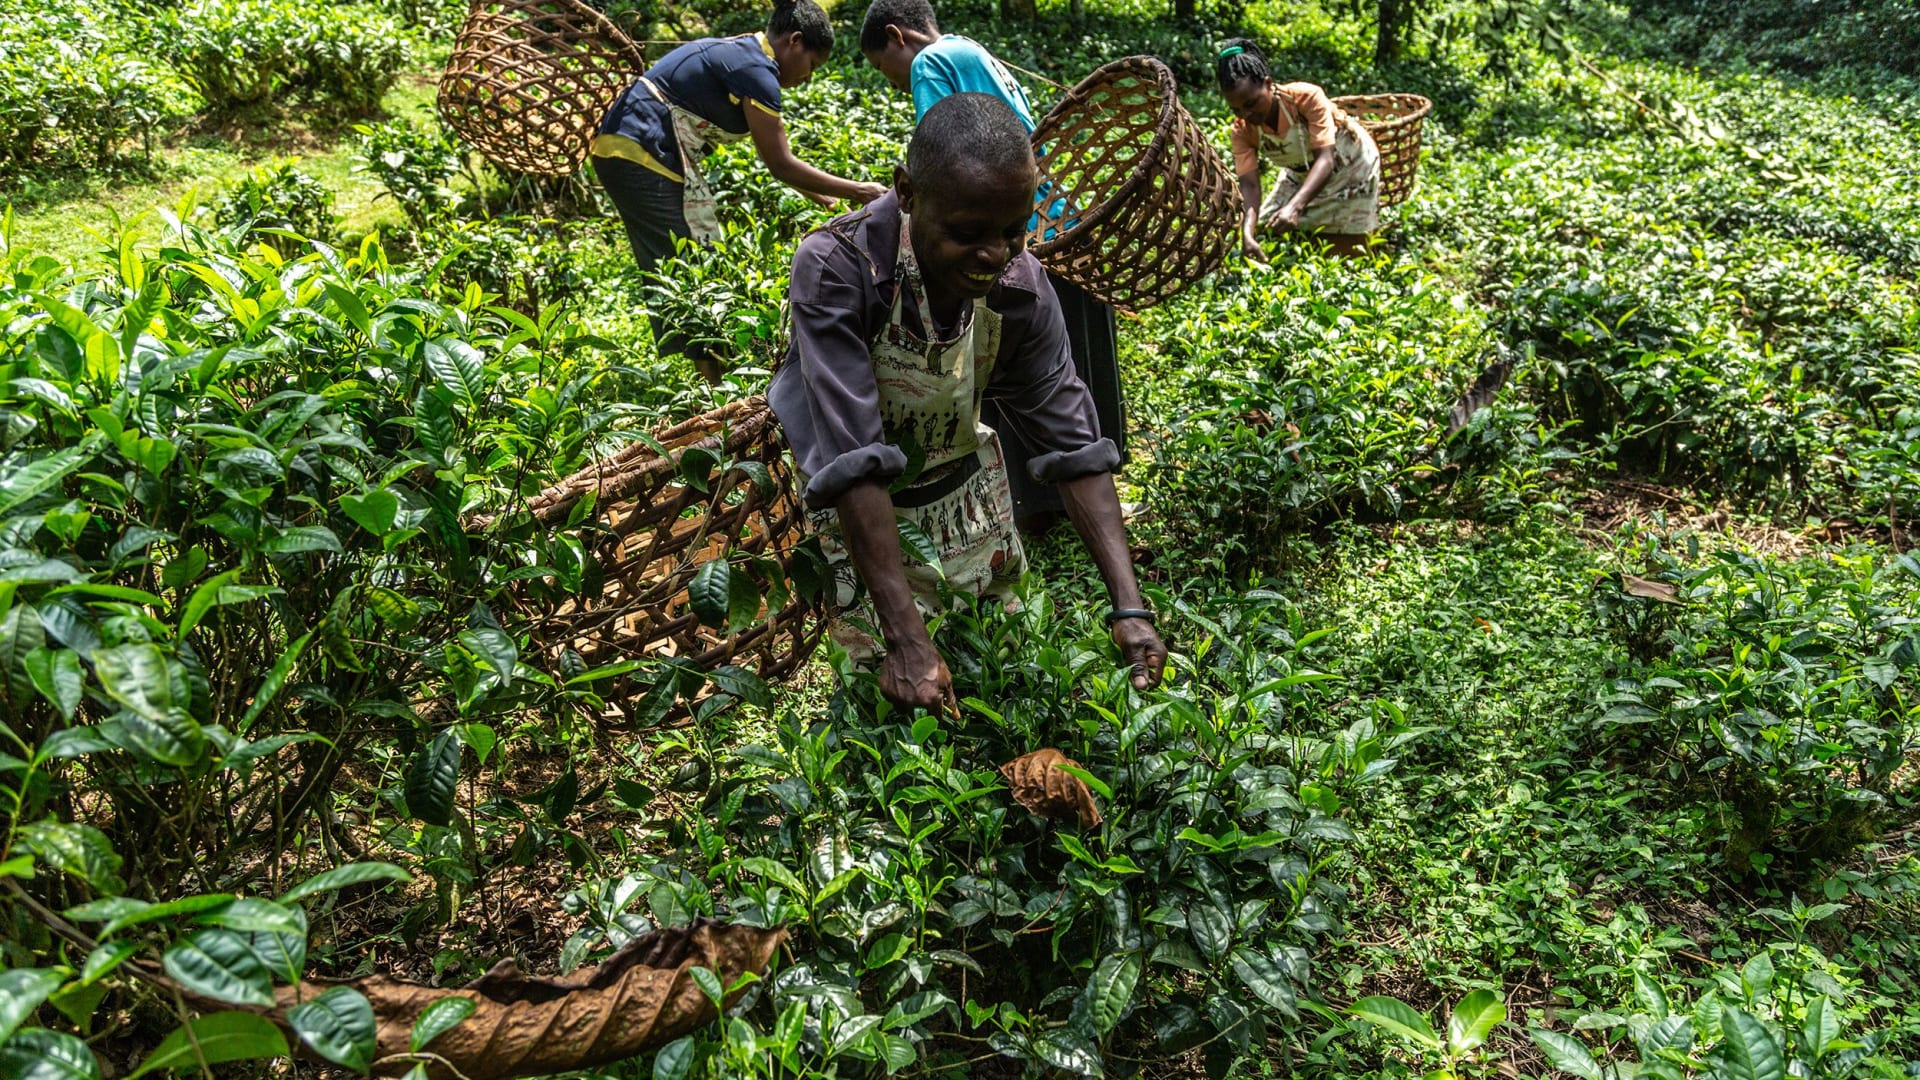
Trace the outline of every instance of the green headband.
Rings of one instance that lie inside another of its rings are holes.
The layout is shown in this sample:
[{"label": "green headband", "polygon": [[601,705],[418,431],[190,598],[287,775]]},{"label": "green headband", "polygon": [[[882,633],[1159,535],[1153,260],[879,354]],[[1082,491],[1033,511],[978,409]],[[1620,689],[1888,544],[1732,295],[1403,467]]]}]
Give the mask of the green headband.
[{"label": "green headband", "polygon": [[1234,45],[1221,50],[1217,55],[1217,59],[1224,59],[1228,57],[1241,54],[1245,51],[1244,46]]}]

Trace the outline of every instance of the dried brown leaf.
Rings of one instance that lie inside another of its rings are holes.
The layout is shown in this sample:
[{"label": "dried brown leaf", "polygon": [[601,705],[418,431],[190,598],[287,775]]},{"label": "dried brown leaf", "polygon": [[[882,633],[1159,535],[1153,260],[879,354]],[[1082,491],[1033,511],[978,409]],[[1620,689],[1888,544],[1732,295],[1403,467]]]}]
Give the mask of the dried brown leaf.
[{"label": "dried brown leaf", "polygon": [[1062,764],[1079,768],[1078,764],[1053,748],[1043,748],[1003,764],[999,770],[1010,786],[1014,798],[1032,813],[1058,821],[1077,821],[1083,829],[1100,825],[1102,819],[1088,787],[1082,780],[1058,767]]},{"label": "dried brown leaf", "polygon": [[[448,1064],[469,1080],[508,1080],[590,1067],[647,1052],[713,1021],[717,1011],[688,974],[694,965],[711,969],[728,988],[745,972],[762,973],[786,932],[700,920],[689,926],[660,929],[630,941],[602,963],[553,978],[528,976],[506,960],[462,988],[437,989],[384,976],[370,976],[344,982],[368,996],[378,1022],[378,1059],[394,1059],[375,1070],[382,1075],[401,1075],[415,1063],[407,1055],[413,1022],[430,1004],[450,996],[466,997],[477,1005],[474,1015],[435,1039],[426,1049],[446,1062],[428,1062],[430,1075],[451,1080]],[[309,980],[299,988],[302,996],[313,997],[334,984]],[[279,1014],[296,1002],[293,987],[280,990]]]},{"label": "dried brown leaf", "polygon": [[1628,595],[1670,603],[1679,603],[1679,598],[1677,587],[1669,583],[1643,578],[1627,574],[1621,574],[1621,589]]}]

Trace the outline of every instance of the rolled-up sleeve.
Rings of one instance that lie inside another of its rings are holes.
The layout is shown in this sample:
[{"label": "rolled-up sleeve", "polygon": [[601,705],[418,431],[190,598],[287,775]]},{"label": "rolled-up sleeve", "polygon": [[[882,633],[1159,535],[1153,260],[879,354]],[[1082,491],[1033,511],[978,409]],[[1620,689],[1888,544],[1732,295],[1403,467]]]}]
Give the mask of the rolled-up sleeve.
[{"label": "rolled-up sleeve", "polygon": [[1114,442],[1101,436],[1093,395],[1074,369],[1066,327],[1056,294],[1036,263],[1021,278],[1033,290],[1001,308],[1010,347],[1003,349],[988,389],[1010,431],[1029,451],[1027,465],[1030,476],[1038,482],[1053,484],[1117,469],[1122,458]]},{"label": "rolled-up sleeve", "polygon": [[808,478],[802,494],[809,507],[829,507],[856,484],[866,480],[890,481],[905,471],[907,458],[898,447],[883,442],[878,388],[867,346],[867,290],[856,275],[860,267],[833,249],[836,241],[823,234],[814,234],[796,251],[790,287],[791,339],[786,363],[770,387],[769,397],[799,467]]}]

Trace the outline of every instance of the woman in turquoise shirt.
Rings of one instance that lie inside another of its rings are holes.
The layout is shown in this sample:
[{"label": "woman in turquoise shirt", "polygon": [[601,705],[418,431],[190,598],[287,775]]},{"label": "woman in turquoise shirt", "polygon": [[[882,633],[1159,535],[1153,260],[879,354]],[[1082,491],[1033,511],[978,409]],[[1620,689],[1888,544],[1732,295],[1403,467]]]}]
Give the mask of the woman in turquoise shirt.
[{"label": "woman in turquoise shirt", "polygon": [[[1006,66],[974,40],[940,32],[930,0],[873,0],[864,19],[860,39],[861,51],[894,88],[912,94],[917,123],[936,102],[956,92],[984,93],[1005,100],[1031,134],[1037,124],[1028,97]],[[1048,278],[1060,301],[1076,369],[1094,395],[1101,434],[1125,452],[1124,404],[1119,379],[1114,309],[1049,271]],[[1032,449],[1021,445],[1013,426],[999,421],[994,402],[987,402],[982,415],[988,424],[1003,433],[1016,512],[1024,530],[1040,532],[1058,520],[1063,506],[1053,488],[1030,481],[1022,464]]]}]

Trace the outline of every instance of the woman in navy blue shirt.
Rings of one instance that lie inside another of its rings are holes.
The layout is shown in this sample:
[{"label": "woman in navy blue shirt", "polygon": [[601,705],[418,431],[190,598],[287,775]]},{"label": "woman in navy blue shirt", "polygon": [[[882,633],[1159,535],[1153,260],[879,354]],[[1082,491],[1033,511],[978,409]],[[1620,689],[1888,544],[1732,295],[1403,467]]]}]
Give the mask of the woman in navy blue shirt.
[{"label": "woman in navy blue shirt", "polygon": [[[677,236],[711,244],[721,237],[710,189],[701,173],[701,161],[713,144],[750,138],[772,175],[824,205],[843,198],[864,204],[886,192],[884,185],[841,178],[809,165],[793,155],[781,116],[781,89],[803,84],[830,55],[835,36],[824,12],[814,0],[777,0],[764,33],[694,41],[670,51],[616,101],[604,117],[591,149],[596,173],[622,217],[637,263],[644,272],[673,253]],[[655,340],[662,354],[688,350],[653,318]],[[707,378],[717,380],[720,371],[714,357],[695,354],[694,361]]]}]

